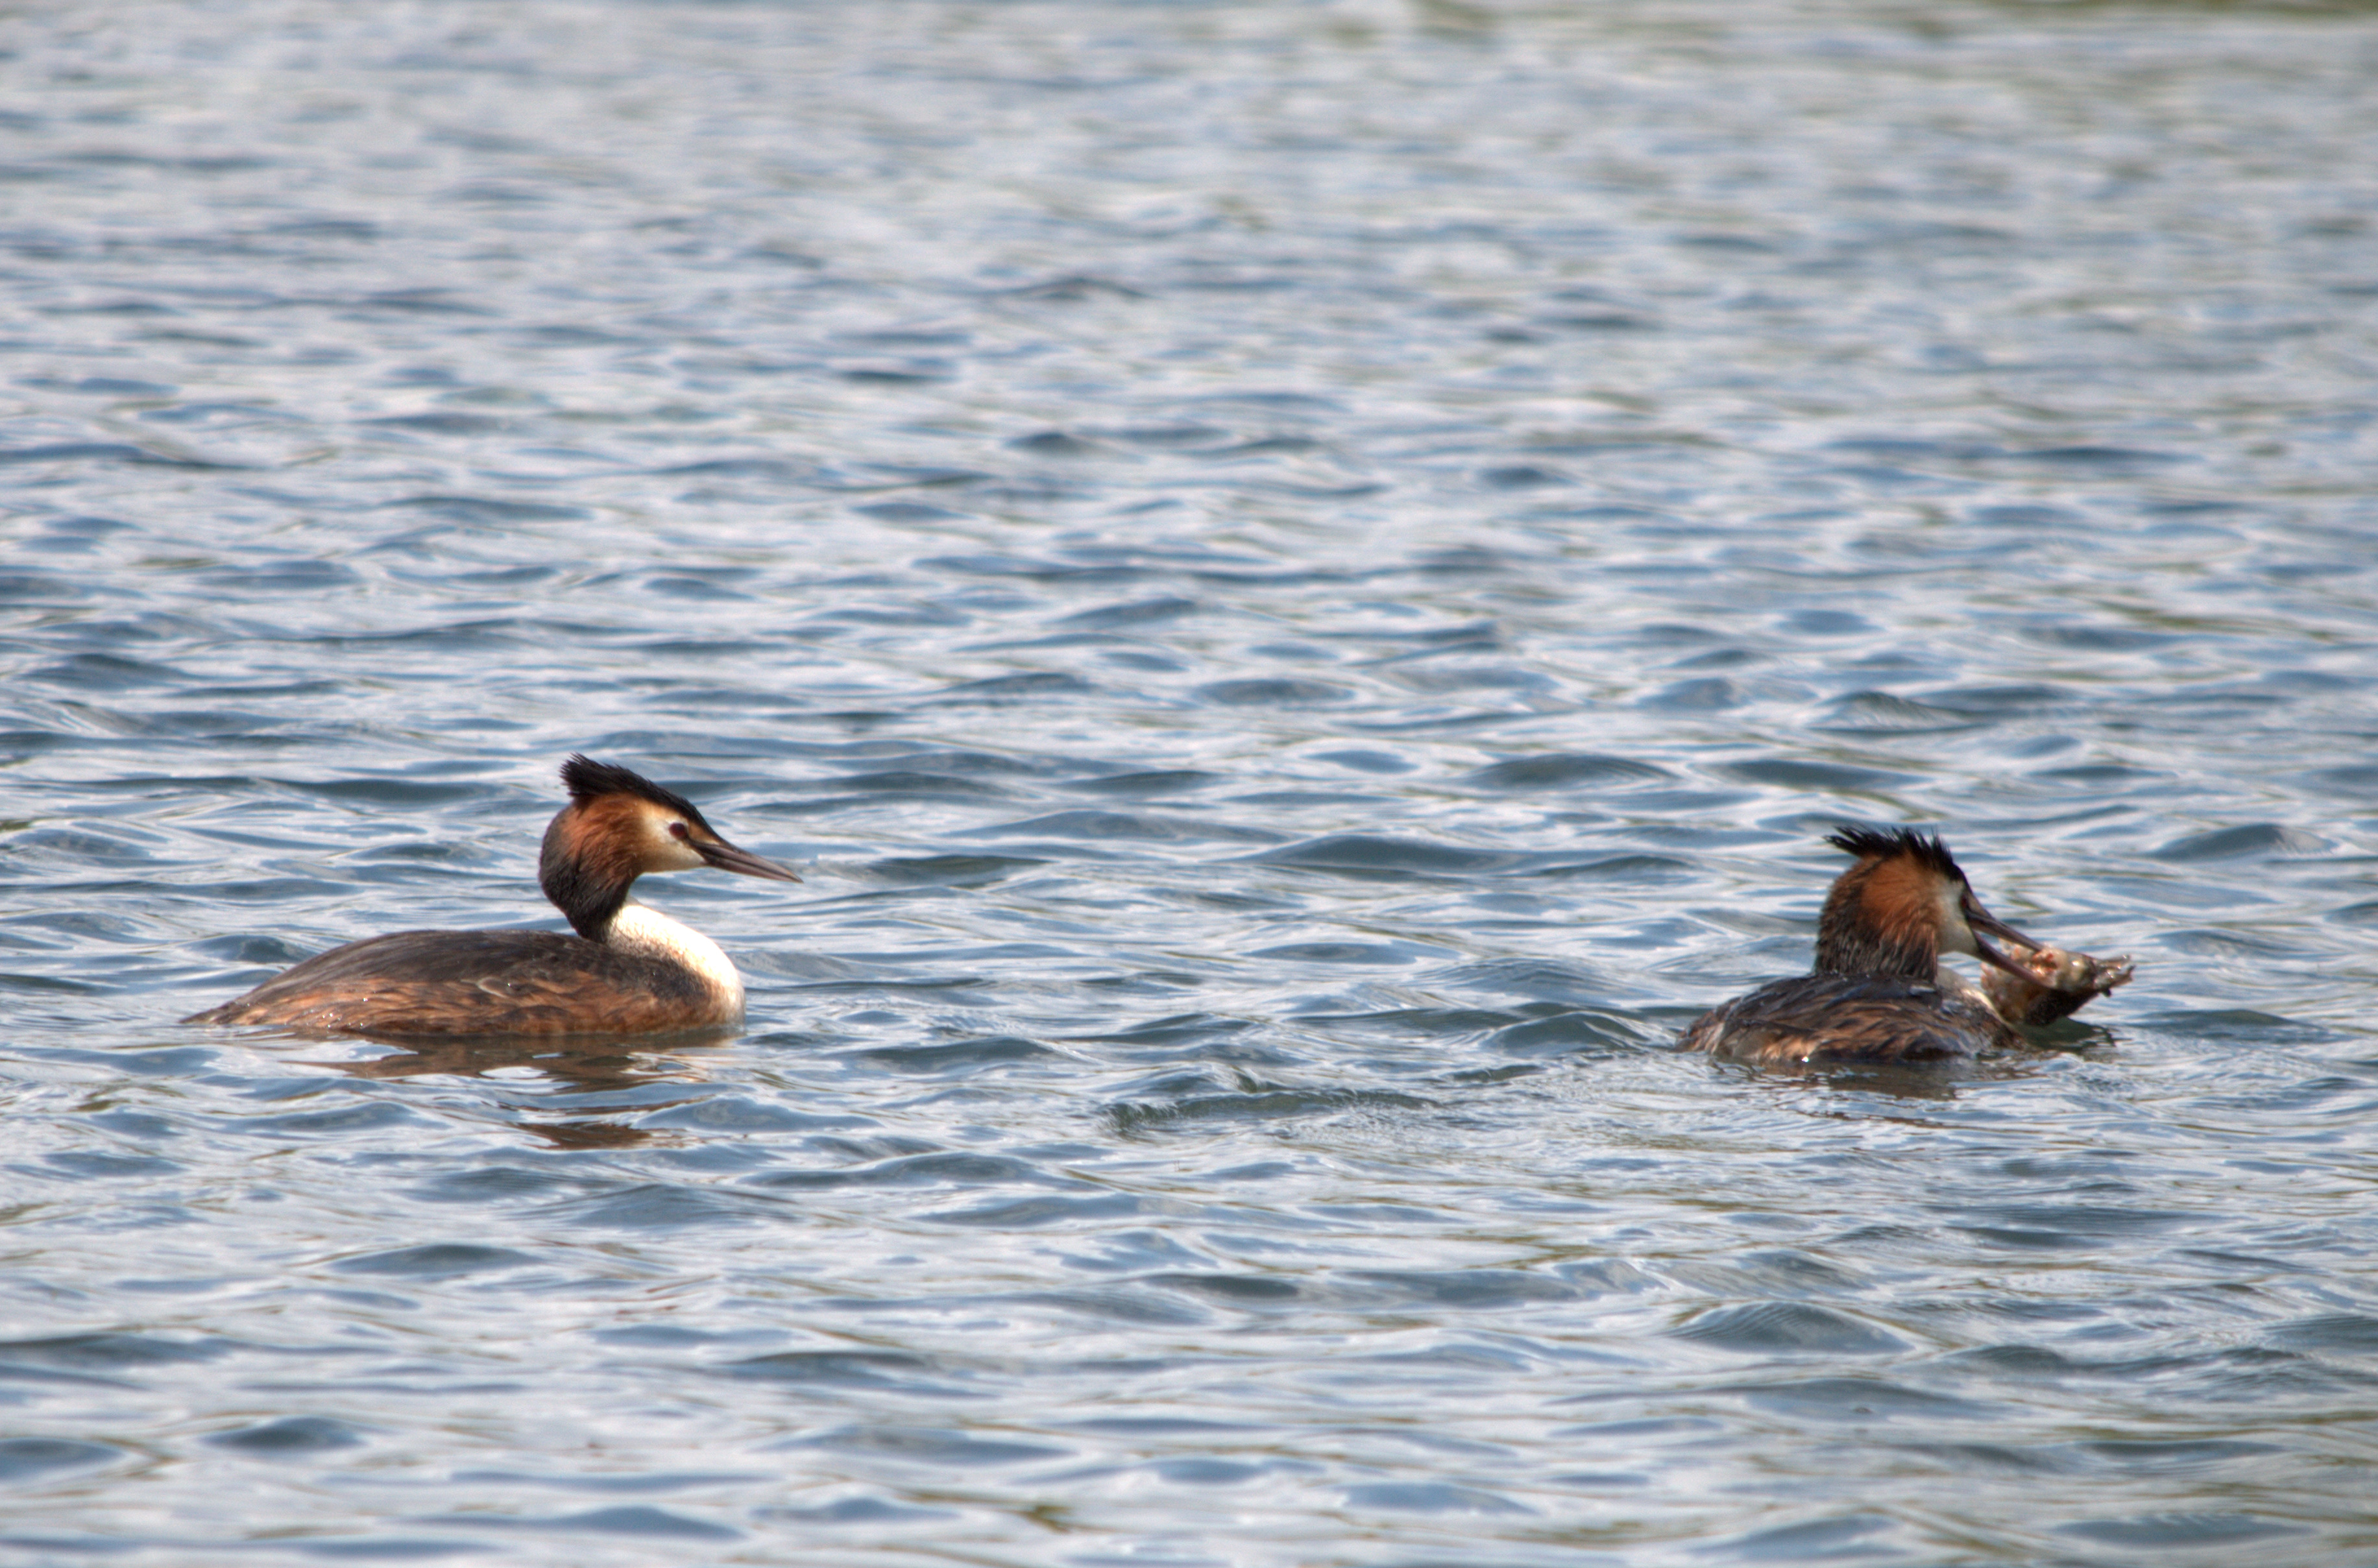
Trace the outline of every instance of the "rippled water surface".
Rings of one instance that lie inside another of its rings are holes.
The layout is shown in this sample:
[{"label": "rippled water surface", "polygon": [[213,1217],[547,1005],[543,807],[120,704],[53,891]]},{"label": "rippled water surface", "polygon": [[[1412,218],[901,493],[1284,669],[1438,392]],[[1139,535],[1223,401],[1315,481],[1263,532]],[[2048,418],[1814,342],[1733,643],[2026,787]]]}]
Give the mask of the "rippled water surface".
[{"label": "rippled water surface", "polygon": [[[380,1561],[1006,1564],[2365,1563],[2378,1558],[2378,1047],[2371,1030],[2378,604],[2378,14],[2367,8],[1795,4],[321,4],[16,6],[0,21],[0,1561],[45,1564]],[[555,924],[533,880],[559,758],[581,749],[651,772],[805,884],[679,876],[644,895],[718,936],[750,980],[749,1029],[723,1044],[417,1050],[174,1023],[330,943],[413,926]],[[1679,1025],[1755,982],[1804,968],[1838,821],[1936,824],[1998,912],[2053,940],[2137,958],[2138,979],[2018,1059],[1896,1077],[1785,1078],[1674,1054]]]}]

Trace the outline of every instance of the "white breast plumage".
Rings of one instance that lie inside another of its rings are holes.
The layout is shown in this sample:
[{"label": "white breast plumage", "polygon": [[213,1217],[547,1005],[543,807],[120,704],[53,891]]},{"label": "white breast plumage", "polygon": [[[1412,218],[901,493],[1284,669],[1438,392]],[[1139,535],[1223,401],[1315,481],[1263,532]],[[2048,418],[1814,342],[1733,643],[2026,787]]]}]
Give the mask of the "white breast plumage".
[{"label": "white breast plumage", "polygon": [[605,944],[614,949],[663,960],[694,972],[710,990],[723,998],[739,1013],[744,1003],[744,987],[739,972],[722,950],[704,935],[631,898],[624,904],[606,934]]}]

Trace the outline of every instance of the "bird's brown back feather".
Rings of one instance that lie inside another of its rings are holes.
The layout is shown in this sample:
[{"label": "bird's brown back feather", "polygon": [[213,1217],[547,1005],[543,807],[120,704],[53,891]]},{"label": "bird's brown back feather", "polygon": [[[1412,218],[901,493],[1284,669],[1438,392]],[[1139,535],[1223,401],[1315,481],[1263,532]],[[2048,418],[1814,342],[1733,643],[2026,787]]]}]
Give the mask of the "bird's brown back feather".
[{"label": "bird's brown back feather", "polygon": [[674,964],[608,949],[580,937],[534,931],[411,931],[377,937],[344,945],[306,961],[238,998],[186,1019],[186,1023],[269,1025],[306,1031],[408,1038],[473,1035],[549,1035],[662,1033],[732,1023],[691,976]]}]

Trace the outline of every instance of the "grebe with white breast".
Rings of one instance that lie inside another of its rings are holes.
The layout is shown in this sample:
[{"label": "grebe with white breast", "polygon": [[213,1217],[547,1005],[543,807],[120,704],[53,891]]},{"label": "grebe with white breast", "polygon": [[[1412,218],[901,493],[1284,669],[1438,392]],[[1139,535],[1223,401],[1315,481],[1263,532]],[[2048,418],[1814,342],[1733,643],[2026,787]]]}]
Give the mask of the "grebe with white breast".
[{"label": "grebe with white breast", "polygon": [[[1708,1012],[1684,1033],[1682,1047],[1758,1064],[1917,1062],[1964,1058],[2025,1044],[2016,1026],[2050,1023],[2132,978],[2132,965],[2127,958],[2101,959],[2041,944],[1987,912],[1940,837],[1846,826],[1826,841],[1858,858],[1835,882],[1820,915],[1815,973],[1769,984]],[[1974,955],[1985,965],[1979,987],[1939,967],[1943,951]],[[2012,957],[1987,937],[2023,950]]]},{"label": "grebe with white breast", "polygon": [[640,874],[705,867],[772,880],[799,881],[795,871],[727,843],[688,800],[627,769],[572,755],[559,770],[570,799],[544,833],[539,879],[546,897],[565,914],[577,935],[520,930],[407,931],[357,940],[305,961],[242,996],[184,1021],[393,1037],[628,1035],[724,1028],[742,1020],[745,990],[735,966],[710,939],[629,897]]}]

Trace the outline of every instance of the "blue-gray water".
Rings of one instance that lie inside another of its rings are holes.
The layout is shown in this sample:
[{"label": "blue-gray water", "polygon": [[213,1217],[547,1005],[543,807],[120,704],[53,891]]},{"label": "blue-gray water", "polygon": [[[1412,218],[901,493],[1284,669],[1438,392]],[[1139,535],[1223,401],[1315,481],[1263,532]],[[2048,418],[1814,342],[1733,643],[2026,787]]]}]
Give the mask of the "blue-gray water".
[{"label": "blue-gray water", "polygon": [[[2357,8],[1838,4],[325,4],[323,0],[15,6],[0,23],[0,1562],[51,1565],[413,1560],[567,1564],[2367,1563],[2378,1560],[2378,1048],[2369,1026],[2378,840],[2378,11]],[[174,1023],[335,941],[405,927],[544,923],[533,854],[570,749],[644,768],[808,883],[657,879],[644,896],[718,935],[751,981],[749,1032],[709,1047],[425,1054]],[[1751,983],[1803,968],[1839,820],[1937,823],[1998,912],[2051,940],[2138,959],[2137,982],[2055,1032],[2058,1049],[1964,1073],[1807,1083],[1675,1056],[1677,1026]]]}]

